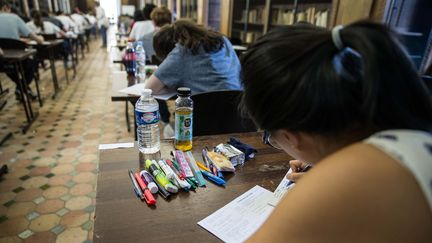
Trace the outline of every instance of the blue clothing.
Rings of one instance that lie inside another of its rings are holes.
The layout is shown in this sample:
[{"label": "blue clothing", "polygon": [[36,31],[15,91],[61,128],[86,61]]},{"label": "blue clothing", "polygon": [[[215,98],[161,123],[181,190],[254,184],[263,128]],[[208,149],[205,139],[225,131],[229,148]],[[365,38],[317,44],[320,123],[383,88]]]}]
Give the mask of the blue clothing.
[{"label": "blue clothing", "polygon": [[22,19],[18,16],[14,14],[8,13],[0,13],[0,38],[3,38],[19,40],[21,36],[28,37],[31,32],[30,31]]},{"label": "blue clothing", "polygon": [[166,86],[171,90],[175,90],[179,87],[190,87],[192,94],[212,91],[229,90],[242,90],[240,75],[241,68],[239,60],[229,40],[224,37],[224,43],[220,50],[206,54],[202,47],[198,54],[193,55],[190,50],[177,43],[175,47],[160,65],[154,74]]}]

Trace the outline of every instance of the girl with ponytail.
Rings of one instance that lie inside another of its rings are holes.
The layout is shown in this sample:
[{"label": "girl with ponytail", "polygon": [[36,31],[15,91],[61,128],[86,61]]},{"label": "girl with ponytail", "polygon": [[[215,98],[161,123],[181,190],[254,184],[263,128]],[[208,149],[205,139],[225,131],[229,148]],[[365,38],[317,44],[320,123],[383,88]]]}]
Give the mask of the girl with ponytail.
[{"label": "girl with ponytail", "polygon": [[59,27],[52,23],[48,21],[44,21],[44,20],[39,10],[32,10],[31,14],[32,20],[26,24],[29,29],[32,33],[39,34],[56,34],[58,38],[59,37],[65,36],[65,34]]},{"label": "girl with ponytail", "polygon": [[[286,165],[294,170],[287,178],[296,182],[295,186],[280,203],[269,218],[248,241],[262,242],[432,242],[432,103],[431,96],[394,33],[386,27],[380,24],[362,21],[344,27],[338,26],[331,31],[310,25],[288,26],[273,30],[254,43],[242,58],[242,76],[244,91],[241,108],[264,131],[266,143],[286,152],[296,159]],[[312,168],[307,174],[298,172],[311,164]]]}]

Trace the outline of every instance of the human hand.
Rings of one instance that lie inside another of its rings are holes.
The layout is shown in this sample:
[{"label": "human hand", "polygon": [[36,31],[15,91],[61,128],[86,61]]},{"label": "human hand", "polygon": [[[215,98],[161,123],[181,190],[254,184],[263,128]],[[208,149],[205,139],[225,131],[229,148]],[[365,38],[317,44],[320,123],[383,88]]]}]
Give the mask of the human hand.
[{"label": "human hand", "polygon": [[307,170],[312,166],[307,163],[299,160],[293,160],[289,161],[290,168],[293,171],[287,175],[287,179],[291,181],[296,182],[304,175],[306,171],[304,170]]}]

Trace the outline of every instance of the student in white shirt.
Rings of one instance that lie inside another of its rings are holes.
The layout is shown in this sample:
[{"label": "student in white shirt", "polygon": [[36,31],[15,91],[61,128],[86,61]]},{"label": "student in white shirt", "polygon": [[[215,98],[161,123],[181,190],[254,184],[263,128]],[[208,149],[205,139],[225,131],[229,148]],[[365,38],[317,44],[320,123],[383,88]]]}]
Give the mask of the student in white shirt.
[{"label": "student in white shirt", "polygon": [[131,41],[135,41],[140,39],[145,35],[154,31],[155,28],[150,16],[151,13],[156,6],[152,4],[146,4],[146,5],[143,10],[144,18],[146,18],[142,21],[137,21],[135,22],[130,34],[129,35],[129,40]]},{"label": "student in white shirt", "polygon": [[81,14],[80,10],[77,8],[76,8],[71,16],[72,20],[73,19],[77,26],[77,29],[78,33],[84,33],[85,29],[88,24],[86,20]]},{"label": "student in white shirt", "polygon": [[33,10],[31,14],[32,20],[26,24],[30,31],[37,34],[55,34],[59,37],[61,36],[65,36],[65,33],[57,26],[52,23],[47,21],[43,21],[41,14],[38,10]]},{"label": "student in white shirt", "polygon": [[74,27],[75,27],[75,23],[73,21],[70,17],[65,15],[62,11],[57,11],[56,14],[55,18],[62,22],[64,30],[63,28],[63,30],[67,32],[69,31],[73,31]]}]

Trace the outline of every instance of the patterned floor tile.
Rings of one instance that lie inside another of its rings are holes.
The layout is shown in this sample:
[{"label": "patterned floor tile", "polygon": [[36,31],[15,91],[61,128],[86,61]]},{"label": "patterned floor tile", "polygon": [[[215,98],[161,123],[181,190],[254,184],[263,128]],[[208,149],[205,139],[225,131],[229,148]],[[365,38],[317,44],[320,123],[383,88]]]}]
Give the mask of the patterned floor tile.
[{"label": "patterned floor tile", "polygon": [[32,235],[26,239],[25,238],[24,243],[54,243],[56,239],[56,234],[53,233],[49,231],[44,231],[42,232],[36,232]]},{"label": "patterned floor tile", "polygon": [[43,192],[43,196],[48,199],[52,199],[59,198],[63,196],[68,193],[68,188],[67,188],[63,186],[54,186],[49,188]]},{"label": "patterned floor tile", "polygon": [[15,201],[19,202],[32,201],[42,195],[42,190],[39,188],[30,188],[32,189],[27,189],[17,194],[15,198]]},{"label": "patterned floor tile", "polygon": [[[0,242],[23,242],[42,242],[92,242],[93,230],[98,160],[98,144],[103,141],[110,143],[133,140],[133,134],[126,131],[123,102],[110,102],[111,89],[110,70],[118,70],[118,65],[112,65],[105,50],[98,48],[93,48],[80,63],[77,68],[77,77],[67,85],[62,71],[61,62],[57,62],[59,83],[64,89],[56,100],[46,99],[43,107],[39,108],[35,102],[34,107],[40,114],[26,135],[21,133],[19,123],[25,119],[24,112],[11,93],[0,118],[0,129],[6,129],[13,132],[13,137],[1,146],[0,161],[9,165],[10,171],[0,182]],[[53,93],[50,70],[40,70],[42,96],[47,97]],[[4,88],[15,89],[13,82],[4,81]],[[4,74],[0,74],[0,80],[7,80]],[[90,45],[96,45],[95,41]]]},{"label": "patterned floor tile", "polygon": [[59,235],[58,234],[57,241],[55,242],[60,243],[81,242],[82,242],[87,239],[88,231],[84,230],[80,228],[76,227],[77,228],[69,228],[67,229]]},{"label": "patterned floor tile", "polygon": [[24,231],[19,234],[18,233],[18,237],[20,237],[22,239],[26,239],[32,235],[34,234],[34,232],[30,230],[28,230],[28,229]]},{"label": "patterned floor tile", "polygon": [[35,232],[48,231],[55,227],[55,226],[59,224],[60,220],[60,218],[58,215],[54,214],[45,214],[47,215],[42,215],[32,221],[31,222],[29,226],[30,229]]},{"label": "patterned floor tile", "polygon": [[67,227],[78,227],[82,225],[90,219],[90,214],[82,210],[73,210],[75,211],[71,211],[63,216],[60,223],[63,225],[65,225]]},{"label": "patterned floor tile", "polygon": [[36,205],[32,202],[18,202],[9,207],[7,214],[8,218],[13,218],[18,216],[22,216],[26,215],[31,212],[34,211]]},{"label": "patterned floor tile", "polygon": [[37,204],[36,211],[41,214],[54,213],[64,207],[65,202],[63,200],[57,199],[49,199],[51,200],[46,200],[38,205]]}]

